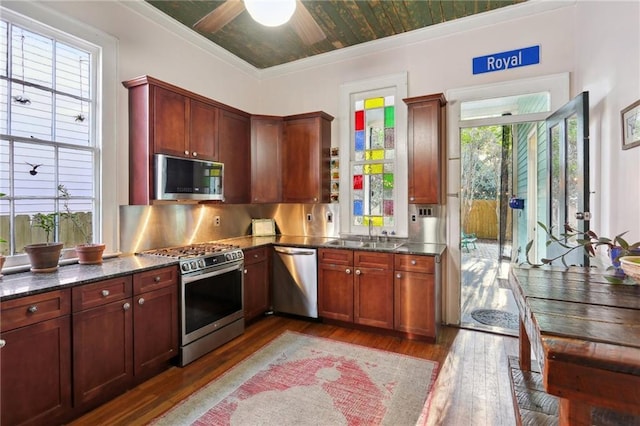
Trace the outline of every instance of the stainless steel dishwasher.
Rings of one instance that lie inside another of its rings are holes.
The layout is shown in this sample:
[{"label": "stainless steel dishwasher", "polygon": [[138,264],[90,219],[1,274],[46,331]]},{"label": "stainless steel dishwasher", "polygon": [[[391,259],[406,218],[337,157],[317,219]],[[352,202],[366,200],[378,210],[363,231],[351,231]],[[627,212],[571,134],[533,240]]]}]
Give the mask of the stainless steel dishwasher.
[{"label": "stainless steel dishwasher", "polygon": [[290,314],[313,318],[318,318],[317,294],[317,249],[276,246],[273,260],[272,300],[274,312]]}]

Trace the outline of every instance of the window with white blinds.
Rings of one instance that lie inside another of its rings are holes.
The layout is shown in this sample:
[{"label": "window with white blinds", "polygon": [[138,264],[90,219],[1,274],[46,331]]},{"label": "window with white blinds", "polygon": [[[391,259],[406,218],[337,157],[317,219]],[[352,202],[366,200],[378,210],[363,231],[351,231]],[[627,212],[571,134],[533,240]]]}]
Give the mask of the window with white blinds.
[{"label": "window with white blinds", "polygon": [[[44,242],[41,232],[32,227],[33,215],[37,213],[52,214],[56,217],[56,228],[50,239],[63,242],[67,248],[87,241],[81,234],[95,235],[98,177],[100,151],[96,140],[95,109],[97,48],[88,43],[49,29],[43,30],[35,23],[32,27],[1,19],[0,24],[0,193],[5,194],[0,199],[0,240],[0,253],[6,255],[22,253],[26,244]],[[83,218],[84,232],[78,232],[63,218],[66,207]],[[68,199],[61,190],[61,186],[68,192]]]}]

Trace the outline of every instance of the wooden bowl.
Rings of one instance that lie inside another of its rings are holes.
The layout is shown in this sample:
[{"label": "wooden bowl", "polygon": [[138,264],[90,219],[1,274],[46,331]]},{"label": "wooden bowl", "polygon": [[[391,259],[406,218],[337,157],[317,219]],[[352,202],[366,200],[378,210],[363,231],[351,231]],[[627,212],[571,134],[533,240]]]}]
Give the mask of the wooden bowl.
[{"label": "wooden bowl", "polygon": [[621,267],[625,274],[632,278],[636,283],[640,284],[640,256],[625,256],[620,258]]}]

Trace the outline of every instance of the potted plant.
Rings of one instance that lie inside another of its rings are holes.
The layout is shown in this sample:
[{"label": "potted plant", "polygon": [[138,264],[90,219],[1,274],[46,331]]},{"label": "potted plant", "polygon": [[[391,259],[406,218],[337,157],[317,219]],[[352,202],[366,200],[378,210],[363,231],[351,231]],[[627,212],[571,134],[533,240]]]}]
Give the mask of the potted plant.
[{"label": "potted plant", "polygon": [[55,229],[57,213],[37,213],[33,216],[31,226],[40,228],[46,233],[46,243],[29,244],[24,248],[30,260],[32,272],[53,272],[58,268],[58,264],[63,244],[58,242],[50,242],[50,236]]},{"label": "potted plant", "polygon": [[92,242],[92,232],[81,219],[80,214],[76,212],[72,212],[69,206],[70,193],[62,183],[57,187],[63,200],[63,210],[60,214],[61,219],[71,221],[73,226],[82,236],[84,243],[76,245],[75,248],[80,264],[98,264],[102,263],[102,258],[105,248],[105,244]]},{"label": "potted plant", "polygon": [[640,242],[630,243],[623,238],[626,232],[616,235],[613,239],[606,237],[599,236],[592,230],[580,231],[566,224],[563,232],[557,236],[552,233],[552,229],[547,227],[543,223],[538,222],[539,227],[544,230],[547,235],[547,246],[556,243],[564,249],[564,252],[552,258],[545,258],[541,259],[542,264],[536,264],[530,261],[529,253],[534,241],[529,241],[526,247],[527,263],[533,266],[539,266],[550,264],[559,259],[566,268],[567,265],[565,258],[568,254],[581,249],[590,257],[596,257],[596,250],[600,247],[607,247],[612,266],[606,269],[614,270],[616,275],[624,276],[624,273],[620,267],[620,258],[625,256],[634,255],[640,255]]}]

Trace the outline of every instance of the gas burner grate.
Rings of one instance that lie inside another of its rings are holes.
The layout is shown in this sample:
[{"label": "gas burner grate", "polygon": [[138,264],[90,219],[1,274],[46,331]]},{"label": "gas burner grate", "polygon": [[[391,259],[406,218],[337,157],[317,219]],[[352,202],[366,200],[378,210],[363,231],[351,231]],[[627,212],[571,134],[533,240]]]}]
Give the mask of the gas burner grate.
[{"label": "gas burner grate", "polygon": [[209,242],[197,243],[184,246],[163,248],[144,251],[139,254],[147,255],[168,257],[175,258],[182,258],[204,256],[216,253],[219,253],[240,248],[237,245]]}]

